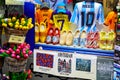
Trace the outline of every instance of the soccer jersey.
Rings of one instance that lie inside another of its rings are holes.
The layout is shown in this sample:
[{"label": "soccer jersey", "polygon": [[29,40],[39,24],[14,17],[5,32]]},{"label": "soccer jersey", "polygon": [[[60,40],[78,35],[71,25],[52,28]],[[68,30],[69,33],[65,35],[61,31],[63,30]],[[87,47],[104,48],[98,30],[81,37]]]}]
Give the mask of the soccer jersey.
[{"label": "soccer jersey", "polygon": [[100,22],[98,23],[103,23],[104,19],[103,7],[102,6],[100,3],[93,2],[89,2],[81,1],[83,2],[76,3],[73,13],[71,18],[71,22],[77,24],[79,30],[82,31],[84,30],[88,32],[91,31],[95,31],[96,29],[96,21]]},{"label": "soccer jersey", "polygon": [[42,22],[44,22],[45,23],[47,27],[49,27],[48,24],[50,20],[53,10],[49,9],[47,10],[42,9],[40,10],[39,8],[37,11],[36,9],[35,19],[36,17],[36,22],[40,24]]},{"label": "soccer jersey", "polygon": [[55,10],[52,15],[52,18],[51,18],[53,21],[55,25],[55,27],[56,27],[63,31],[64,30],[69,30],[70,28],[69,27],[69,23],[71,16],[71,12],[67,10],[66,11],[65,13],[58,13],[57,10]]},{"label": "soccer jersey", "polygon": [[40,0],[33,0],[36,2],[34,3],[41,4],[42,4],[42,1]]},{"label": "soccer jersey", "polygon": [[53,8],[51,9],[56,10],[58,4],[61,3],[67,4],[68,0],[44,0],[45,2],[50,3],[50,8]]},{"label": "soccer jersey", "polygon": [[104,23],[109,27],[109,29],[114,31],[115,29],[115,24],[117,21],[117,13],[113,12],[115,11],[110,11],[112,12],[109,12],[106,18]]}]

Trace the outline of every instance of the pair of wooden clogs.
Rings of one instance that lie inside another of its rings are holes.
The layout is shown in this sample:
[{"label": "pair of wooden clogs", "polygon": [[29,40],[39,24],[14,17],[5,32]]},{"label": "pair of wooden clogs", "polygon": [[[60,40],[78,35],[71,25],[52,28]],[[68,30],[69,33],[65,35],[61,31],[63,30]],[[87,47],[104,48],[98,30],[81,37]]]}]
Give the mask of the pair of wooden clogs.
[{"label": "pair of wooden clogs", "polygon": [[59,44],[61,45],[65,45],[70,46],[73,44],[73,35],[72,31],[67,31],[69,32],[65,31],[62,31],[60,35],[60,40]]},{"label": "pair of wooden clogs", "polygon": [[99,47],[102,49],[108,50],[112,50],[114,47],[115,33],[114,31],[107,32],[103,31],[101,31],[100,34],[100,38]]},{"label": "pair of wooden clogs", "polygon": [[99,43],[98,45],[99,39],[99,33],[97,32],[89,32],[87,35],[87,40],[86,47],[89,48],[94,48],[95,49],[99,47]]}]

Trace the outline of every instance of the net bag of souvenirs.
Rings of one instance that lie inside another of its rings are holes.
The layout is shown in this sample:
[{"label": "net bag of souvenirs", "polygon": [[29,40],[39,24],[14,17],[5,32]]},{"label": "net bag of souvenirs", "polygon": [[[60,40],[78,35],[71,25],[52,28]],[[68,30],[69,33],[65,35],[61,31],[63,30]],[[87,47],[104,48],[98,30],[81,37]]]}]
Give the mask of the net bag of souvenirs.
[{"label": "net bag of souvenirs", "polygon": [[24,59],[22,58],[18,60],[14,58],[8,57],[6,57],[4,61],[5,61],[6,67],[8,70],[8,71],[13,72],[20,72],[25,70],[27,62],[27,59]]}]

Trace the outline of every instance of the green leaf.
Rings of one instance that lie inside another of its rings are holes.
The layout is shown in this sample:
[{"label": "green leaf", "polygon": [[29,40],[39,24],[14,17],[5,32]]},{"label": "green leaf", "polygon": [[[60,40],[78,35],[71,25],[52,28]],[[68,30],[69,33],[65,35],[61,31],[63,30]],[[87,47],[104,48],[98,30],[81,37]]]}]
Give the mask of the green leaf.
[{"label": "green leaf", "polygon": [[3,57],[9,57],[9,55],[8,54],[4,52],[5,53],[1,53],[0,56]]},{"label": "green leaf", "polygon": [[15,52],[17,48],[15,45],[13,49]]}]

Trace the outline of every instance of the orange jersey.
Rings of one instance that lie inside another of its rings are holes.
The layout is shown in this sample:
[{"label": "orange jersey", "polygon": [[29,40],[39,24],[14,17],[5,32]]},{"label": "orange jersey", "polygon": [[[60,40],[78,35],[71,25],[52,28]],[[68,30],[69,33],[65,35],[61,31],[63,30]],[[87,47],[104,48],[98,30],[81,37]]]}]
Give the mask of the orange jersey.
[{"label": "orange jersey", "polygon": [[48,28],[49,25],[47,24],[51,21],[50,20],[53,10],[52,9],[44,10],[42,10],[38,9],[37,11],[36,9],[35,18],[36,22],[40,24],[42,22],[44,22]]},{"label": "orange jersey", "polygon": [[114,12],[114,11],[110,11],[112,12],[109,12],[105,20],[104,25],[105,23],[108,27],[109,25],[109,29],[115,31],[115,24],[117,21],[117,13]]}]

